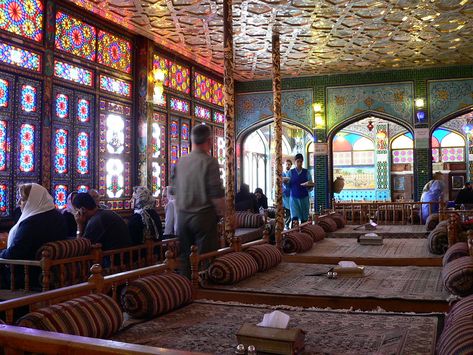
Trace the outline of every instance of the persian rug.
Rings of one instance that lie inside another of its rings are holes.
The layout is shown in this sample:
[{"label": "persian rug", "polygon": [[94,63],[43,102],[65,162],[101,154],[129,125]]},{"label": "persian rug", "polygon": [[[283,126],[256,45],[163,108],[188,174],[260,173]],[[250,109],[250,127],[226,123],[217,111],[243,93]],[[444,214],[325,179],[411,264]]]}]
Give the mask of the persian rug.
[{"label": "persian rug", "polygon": [[[442,328],[443,316],[439,314],[415,315],[411,314],[331,311],[306,309],[280,310],[290,316],[289,327],[301,328],[306,332],[304,354],[433,354],[438,332]],[[231,305],[220,303],[198,301],[170,313],[133,326],[116,334],[112,339],[123,342],[182,350],[208,352],[216,354],[233,354],[237,345],[236,333],[244,323],[258,324],[262,319],[264,314],[272,311],[275,307],[261,306]]]},{"label": "persian rug", "polygon": [[206,285],[206,288],[242,292],[253,292],[286,295],[366,298],[370,297],[382,299],[423,300],[441,301],[447,299],[449,295],[444,289],[441,274],[442,267],[398,266],[394,267],[382,266],[365,266],[364,277],[354,277],[340,276],[335,279],[328,279],[325,275],[334,265],[328,265],[293,263],[284,262],[266,272],[258,273],[250,278],[233,285]]},{"label": "persian rug", "polygon": [[376,230],[370,231],[365,230],[365,228],[358,225],[346,225],[345,227],[340,229],[335,232],[327,233],[327,237],[334,238],[356,238],[360,235],[373,232],[385,238],[426,238],[428,234],[424,225],[378,225]]}]

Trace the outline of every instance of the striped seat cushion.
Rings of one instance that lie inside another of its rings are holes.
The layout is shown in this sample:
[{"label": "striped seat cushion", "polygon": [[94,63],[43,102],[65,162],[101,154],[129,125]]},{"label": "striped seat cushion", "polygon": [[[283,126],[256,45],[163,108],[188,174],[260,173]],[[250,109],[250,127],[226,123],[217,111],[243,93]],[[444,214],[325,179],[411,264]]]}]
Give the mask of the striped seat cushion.
[{"label": "striped seat cushion", "polygon": [[309,225],[306,225],[301,228],[301,232],[305,233],[311,236],[314,242],[320,241],[320,240],[324,239],[326,234],[324,229],[321,226],[317,225],[307,224]]},{"label": "striped seat cushion", "polygon": [[260,239],[263,237],[264,227],[260,227],[258,228],[239,228],[235,229],[235,237],[239,238],[242,244],[250,242],[255,240]]},{"label": "striped seat cushion", "polygon": [[338,228],[342,228],[345,227],[346,223],[346,221],[344,217],[339,213],[334,213],[329,216],[334,220],[337,225]]},{"label": "striped seat cushion", "polygon": [[26,315],[19,319],[16,325],[35,329],[88,337],[99,338],[107,338],[117,332],[121,326],[123,321],[123,315],[119,306],[113,299],[106,295],[102,294],[92,294],[70,300],[62,303],[39,309]]},{"label": "striped seat cushion", "polygon": [[449,248],[448,249],[443,257],[442,263],[444,267],[446,265],[450,262],[461,257],[469,256],[469,251],[468,246],[466,242],[458,242],[460,243],[456,243]]},{"label": "striped seat cushion", "polygon": [[258,228],[264,225],[264,220],[262,216],[263,215],[247,212],[236,212],[235,214],[236,224],[237,228]]},{"label": "striped seat cushion", "polygon": [[427,239],[429,250],[432,253],[441,255],[442,254],[446,251],[448,247],[448,243],[447,230],[444,228],[437,228],[432,231],[429,234]]},{"label": "striped seat cushion", "polygon": [[427,217],[426,224],[425,223],[427,232],[428,231],[432,231],[438,224],[439,222],[439,214],[435,213],[433,213]]},{"label": "striped seat cushion", "polygon": [[83,238],[76,238],[78,239],[63,240],[51,242],[45,244],[37,251],[36,257],[38,260],[42,258],[43,251],[47,251],[49,254],[49,258],[54,259],[62,259],[86,255],[90,253],[91,243],[89,239]]},{"label": "striped seat cushion", "polygon": [[131,316],[135,318],[151,318],[166,313],[189,303],[192,301],[192,290],[190,281],[186,277],[173,273],[148,276],[133,281],[127,287],[121,298],[123,310]]},{"label": "striped seat cushion", "polygon": [[452,324],[444,327],[444,329],[437,344],[436,354],[441,355],[466,355],[473,354],[473,319],[470,317],[466,317],[459,319]]},{"label": "striped seat cushion", "polygon": [[265,271],[281,263],[282,259],[282,255],[280,251],[275,246],[267,244],[262,245],[258,245],[249,248],[245,251],[249,254],[254,258],[258,266],[258,271],[261,272]]},{"label": "striped seat cushion", "polygon": [[208,270],[208,276],[211,281],[218,284],[232,284],[252,276],[258,271],[258,265],[254,258],[250,254],[243,252],[233,252],[218,258],[213,261]]},{"label": "striped seat cushion", "polygon": [[326,233],[333,232],[335,232],[338,228],[336,223],[332,218],[328,217],[321,217],[323,218],[319,218],[317,224],[323,228]]},{"label": "striped seat cushion", "polygon": [[311,249],[313,245],[313,241],[312,237],[308,234],[299,232],[289,232],[291,233],[286,233],[283,239],[283,249],[284,253],[301,253],[307,251]]},{"label": "striped seat cushion", "polygon": [[452,306],[445,320],[445,327],[449,326],[456,322],[459,319],[466,317],[473,319],[473,295],[463,298],[457,302]]},{"label": "striped seat cushion", "polygon": [[449,262],[442,270],[442,274],[444,285],[447,290],[453,294],[460,296],[467,296],[473,294],[473,257],[469,256],[465,256],[467,257],[462,257]]}]

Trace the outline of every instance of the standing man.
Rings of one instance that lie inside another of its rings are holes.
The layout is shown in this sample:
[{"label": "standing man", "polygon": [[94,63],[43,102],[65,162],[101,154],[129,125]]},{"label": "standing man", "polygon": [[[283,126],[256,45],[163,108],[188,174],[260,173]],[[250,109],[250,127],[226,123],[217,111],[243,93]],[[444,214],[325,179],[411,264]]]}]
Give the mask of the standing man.
[{"label": "standing man", "polygon": [[[290,203],[290,193],[291,191],[289,187],[285,184],[283,184],[283,206],[285,214],[285,223],[286,229],[289,229],[291,220]],[[289,158],[286,162],[285,170],[282,175],[283,179],[284,183],[284,180],[289,181],[290,179],[290,170],[292,166],[292,162]]]},{"label": "standing man", "polygon": [[292,221],[300,221],[302,224],[308,220],[310,206],[309,199],[309,195],[308,191],[313,188],[312,178],[310,172],[306,169],[302,167],[303,161],[303,155],[299,153],[295,155],[296,168],[289,170],[289,179],[286,179],[286,185],[290,190],[290,210]]},{"label": "standing man", "polygon": [[189,258],[190,247],[195,244],[200,254],[219,249],[219,243],[217,229],[218,217],[224,215],[225,208],[224,189],[220,178],[219,167],[217,159],[210,156],[210,152],[212,145],[211,127],[201,124],[193,127],[191,134],[192,152],[186,156],[180,158],[177,164],[174,177],[175,199],[177,211],[177,233],[179,237],[181,254],[180,255],[182,274],[190,278],[191,274]]}]

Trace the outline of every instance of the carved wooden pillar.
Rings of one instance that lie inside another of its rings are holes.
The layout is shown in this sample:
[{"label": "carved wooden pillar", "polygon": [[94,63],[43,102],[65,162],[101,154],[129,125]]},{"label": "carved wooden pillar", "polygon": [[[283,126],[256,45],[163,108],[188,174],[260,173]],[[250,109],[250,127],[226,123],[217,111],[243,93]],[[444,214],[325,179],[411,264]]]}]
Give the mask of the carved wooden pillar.
[{"label": "carved wooden pillar", "polygon": [[235,159],[234,155],[235,139],[234,110],[234,81],[233,76],[234,68],[233,45],[233,31],[232,0],[223,0],[223,7],[224,43],[224,95],[225,133],[225,145],[226,151],[225,155],[226,167],[226,207],[225,230],[225,236],[227,241],[231,241],[234,235],[234,229],[233,222],[235,214],[235,208],[234,204],[235,194],[234,188],[235,176]]},{"label": "carved wooden pillar", "polygon": [[280,61],[280,38],[278,33],[273,30],[272,41],[272,74],[273,106],[273,110],[275,129],[275,164],[276,168],[275,175],[275,187],[276,209],[276,226],[275,233],[276,245],[280,244],[284,227],[284,211],[282,202],[283,198],[282,193],[282,144],[282,127],[281,104],[281,84]]}]

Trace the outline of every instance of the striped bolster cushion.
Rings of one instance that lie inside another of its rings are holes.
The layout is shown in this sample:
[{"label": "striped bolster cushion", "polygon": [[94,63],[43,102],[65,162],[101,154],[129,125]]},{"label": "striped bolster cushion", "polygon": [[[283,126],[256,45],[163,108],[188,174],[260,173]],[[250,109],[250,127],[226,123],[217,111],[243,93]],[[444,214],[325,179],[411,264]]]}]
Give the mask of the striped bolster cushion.
[{"label": "striped bolster cushion", "polygon": [[318,220],[317,224],[323,228],[325,232],[329,233],[330,232],[334,232],[338,229],[337,226],[336,222],[331,218],[329,217],[323,217]]},{"label": "striped bolster cushion", "polygon": [[134,318],[151,318],[166,313],[191,302],[192,300],[192,294],[191,283],[186,277],[172,273],[167,274],[154,275],[141,278],[130,283],[122,296],[121,301],[124,311]]},{"label": "striped bolster cushion", "polygon": [[249,277],[255,274],[258,270],[258,265],[255,260],[250,254],[242,252],[234,252],[225,255],[214,260],[208,270],[209,279],[213,282],[219,284],[232,284]]},{"label": "striped bolster cushion", "polygon": [[324,229],[321,227],[322,226],[309,224],[304,226],[301,229],[302,232],[307,234],[311,236],[314,242],[320,241],[320,240],[324,239],[326,234]]},{"label": "striped bolster cushion", "polygon": [[447,250],[448,246],[448,240],[447,233],[446,229],[442,228],[437,228],[432,231],[429,234],[427,239],[430,252],[432,253],[441,255],[442,254]]},{"label": "striped bolster cushion", "polygon": [[19,319],[16,325],[35,329],[96,338],[107,338],[117,332],[121,326],[123,321],[123,315],[118,304],[113,299],[106,295],[100,294],[93,294],[84,296],[34,311]]},{"label": "striped bolster cushion", "polygon": [[338,228],[342,228],[345,227],[346,221],[344,217],[340,214],[338,213],[334,213],[329,216],[336,222]]},{"label": "striped bolster cushion", "polygon": [[286,253],[299,253],[307,251],[311,249],[313,245],[313,240],[311,236],[305,233],[296,232],[292,232],[286,234],[283,240],[283,251]]},{"label": "striped bolster cushion", "polygon": [[469,317],[459,319],[450,326],[446,326],[443,331],[437,344],[437,349],[436,353],[439,355],[465,355],[473,353],[473,319]]},{"label": "striped bolster cushion", "polygon": [[259,214],[252,213],[246,212],[237,212],[235,217],[236,221],[236,226],[240,228],[257,228],[263,225],[264,221],[261,215]]},{"label": "striped bolster cushion", "polygon": [[438,224],[439,222],[439,214],[435,213],[429,215],[426,221],[426,230],[429,231],[433,230]]},{"label": "striped bolster cushion", "polygon": [[465,256],[467,257],[462,257],[449,262],[442,270],[442,276],[444,281],[444,285],[447,290],[453,294],[460,296],[467,296],[473,293],[473,257],[469,256]]},{"label": "striped bolster cushion", "polygon": [[461,257],[469,256],[469,251],[468,246],[466,242],[460,242],[456,243],[448,249],[443,257],[442,263],[444,267],[446,265],[450,262]]},{"label": "striped bolster cushion", "polygon": [[450,310],[445,320],[445,327],[449,326],[455,323],[459,319],[466,317],[473,319],[473,295],[463,298],[454,304]]},{"label": "striped bolster cushion", "polygon": [[62,259],[85,255],[90,254],[91,244],[90,239],[82,238],[77,239],[63,240],[51,242],[45,244],[37,251],[36,257],[38,260],[42,258],[42,252],[46,250],[48,251],[51,259]]},{"label": "striped bolster cushion", "polygon": [[264,245],[259,245],[248,248],[246,251],[249,254],[254,258],[258,266],[258,271],[261,272],[265,271],[281,263],[282,259],[282,255],[280,251],[273,245],[266,244]]}]

